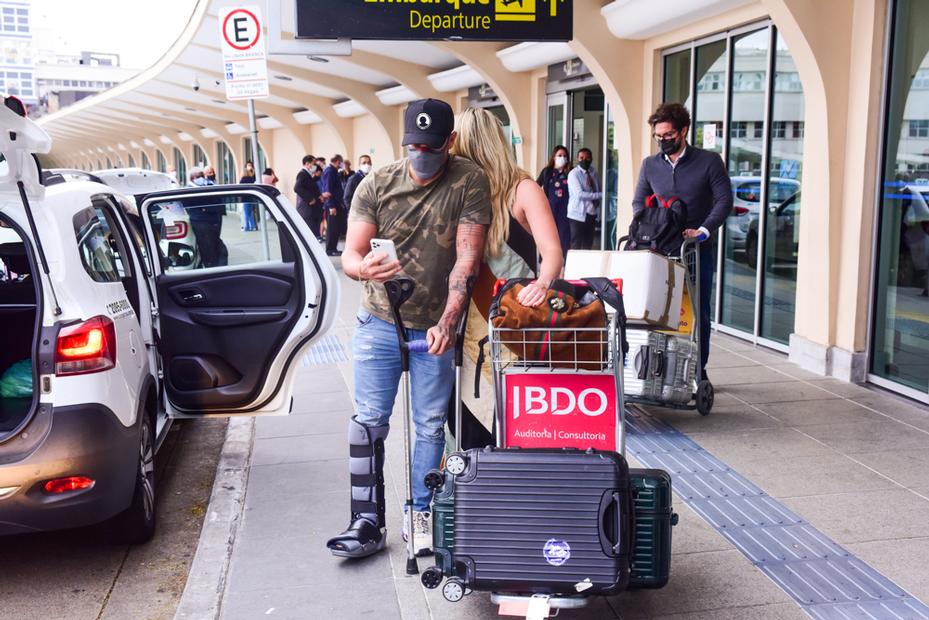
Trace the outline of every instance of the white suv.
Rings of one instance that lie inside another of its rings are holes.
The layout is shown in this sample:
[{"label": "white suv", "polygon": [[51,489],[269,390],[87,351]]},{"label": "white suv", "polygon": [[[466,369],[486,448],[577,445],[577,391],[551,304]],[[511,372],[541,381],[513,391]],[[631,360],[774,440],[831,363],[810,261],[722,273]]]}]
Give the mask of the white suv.
[{"label": "white suv", "polygon": [[[47,133],[21,114],[21,104],[9,97],[0,112],[0,320],[0,534],[68,528],[114,519],[113,529],[123,541],[140,542],[150,538],[155,526],[153,457],[173,418],[195,418],[206,415],[272,415],[289,413],[294,375],[302,351],[333,324],[339,293],[336,271],[294,208],[275,189],[260,185],[189,188],[153,193],[138,201],[138,209],[109,186],[85,180],[44,186],[34,153],[48,153],[51,143]],[[211,260],[184,271],[173,267],[162,243],[164,215],[181,206],[197,233],[198,252]],[[227,204],[256,204],[262,212],[263,230],[242,232],[236,218],[225,216]]]}]

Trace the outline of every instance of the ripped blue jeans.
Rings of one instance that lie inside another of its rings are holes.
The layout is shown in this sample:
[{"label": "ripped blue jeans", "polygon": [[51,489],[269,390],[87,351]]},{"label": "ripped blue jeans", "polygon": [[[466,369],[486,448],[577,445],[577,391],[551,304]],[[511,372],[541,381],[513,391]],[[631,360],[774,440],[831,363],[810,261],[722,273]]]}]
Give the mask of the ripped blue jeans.
[{"label": "ripped blue jeans", "polygon": [[[425,487],[424,476],[431,469],[438,468],[445,445],[444,427],[454,379],[454,351],[450,350],[439,357],[426,353],[410,353],[412,419],[415,429],[415,443],[412,465],[414,511],[429,510],[432,493]],[[402,369],[395,325],[375,317],[365,310],[360,308],[353,340],[354,394],[357,421],[369,427],[389,423],[397,395]],[[407,329],[409,339],[425,339],[425,330]]]}]

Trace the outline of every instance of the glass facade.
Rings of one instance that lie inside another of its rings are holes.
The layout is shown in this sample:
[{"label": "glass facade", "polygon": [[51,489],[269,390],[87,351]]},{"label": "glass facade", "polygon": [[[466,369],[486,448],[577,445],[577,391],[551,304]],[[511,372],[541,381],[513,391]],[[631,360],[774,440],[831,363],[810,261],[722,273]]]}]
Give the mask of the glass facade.
[{"label": "glass facade", "polygon": [[888,70],[889,80],[887,95],[881,194],[878,206],[877,272],[875,286],[871,370],[873,374],[929,396],[929,120],[929,28],[929,0],[898,0],[894,5],[892,46]]},{"label": "glass facade", "polygon": [[757,25],[671,51],[664,56],[663,100],[683,102],[693,114],[690,143],[723,156],[732,181],[734,208],[718,235],[720,269],[715,278],[713,301],[716,323],[741,335],[777,346],[785,346],[794,327],[797,249],[802,170],[804,102],[799,75],[784,42],[773,25]]},{"label": "glass facade", "polygon": [[216,162],[216,170],[219,183],[226,184],[232,184],[237,182],[236,169],[233,155],[226,142],[219,140],[216,144],[217,153]]},{"label": "glass facade", "polygon": [[188,183],[187,170],[187,162],[181,151],[177,147],[173,147],[173,153],[174,167],[176,171],[178,183],[185,186]]},{"label": "glass facade", "polygon": [[147,153],[143,151],[141,154],[141,167],[146,170],[151,170],[151,163]]},{"label": "glass facade", "polygon": [[160,172],[167,172],[167,163],[163,153],[160,149],[156,150],[157,170]]},{"label": "glass facade", "polygon": [[205,168],[209,163],[208,159],[205,153],[201,147],[196,144],[192,144],[193,162],[194,167]]},{"label": "glass facade", "polygon": [[[256,173],[256,177],[259,181],[262,172],[267,166],[267,162],[265,152],[259,140],[258,149],[258,162],[254,162]],[[243,151],[245,160],[250,162],[253,158],[252,153],[251,138],[247,137],[243,141]]]}]

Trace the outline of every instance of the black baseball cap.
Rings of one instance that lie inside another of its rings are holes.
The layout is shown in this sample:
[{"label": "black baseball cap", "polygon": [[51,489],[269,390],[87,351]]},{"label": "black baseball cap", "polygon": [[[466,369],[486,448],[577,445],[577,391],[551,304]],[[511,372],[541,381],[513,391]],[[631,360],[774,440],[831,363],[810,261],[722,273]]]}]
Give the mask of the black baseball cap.
[{"label": "black baseball cap", "polygon": [[454,116],[451,106],[444,101],[433,99],[422,99],[411,102],[406,109],[404,119],[404,133],[402,145],[419,144],[425,144],[434,149],[443,146],[454,129]]}]

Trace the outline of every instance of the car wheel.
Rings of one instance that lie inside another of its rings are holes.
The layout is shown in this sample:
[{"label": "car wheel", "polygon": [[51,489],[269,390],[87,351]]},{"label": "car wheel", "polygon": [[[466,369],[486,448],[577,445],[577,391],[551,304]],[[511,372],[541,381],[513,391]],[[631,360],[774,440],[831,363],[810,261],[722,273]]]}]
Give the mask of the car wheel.
[{"label": "car wheel", "polygon": [[757,235],[749,235],[746,240],[746,262],[749,267],[753,269],[757,269],[758,245]]},{"label": "car wheel", "polygon": [[156,523],[154,449],[155,447],[155,437],[152,417],[146,413],[141,425],[139,447],[139,458],[136,470],[136,478],[131,505],[126,510],[113,518],[111,533],[115,542],[123,544],[140,544],[149,541],[154,535]]}]

